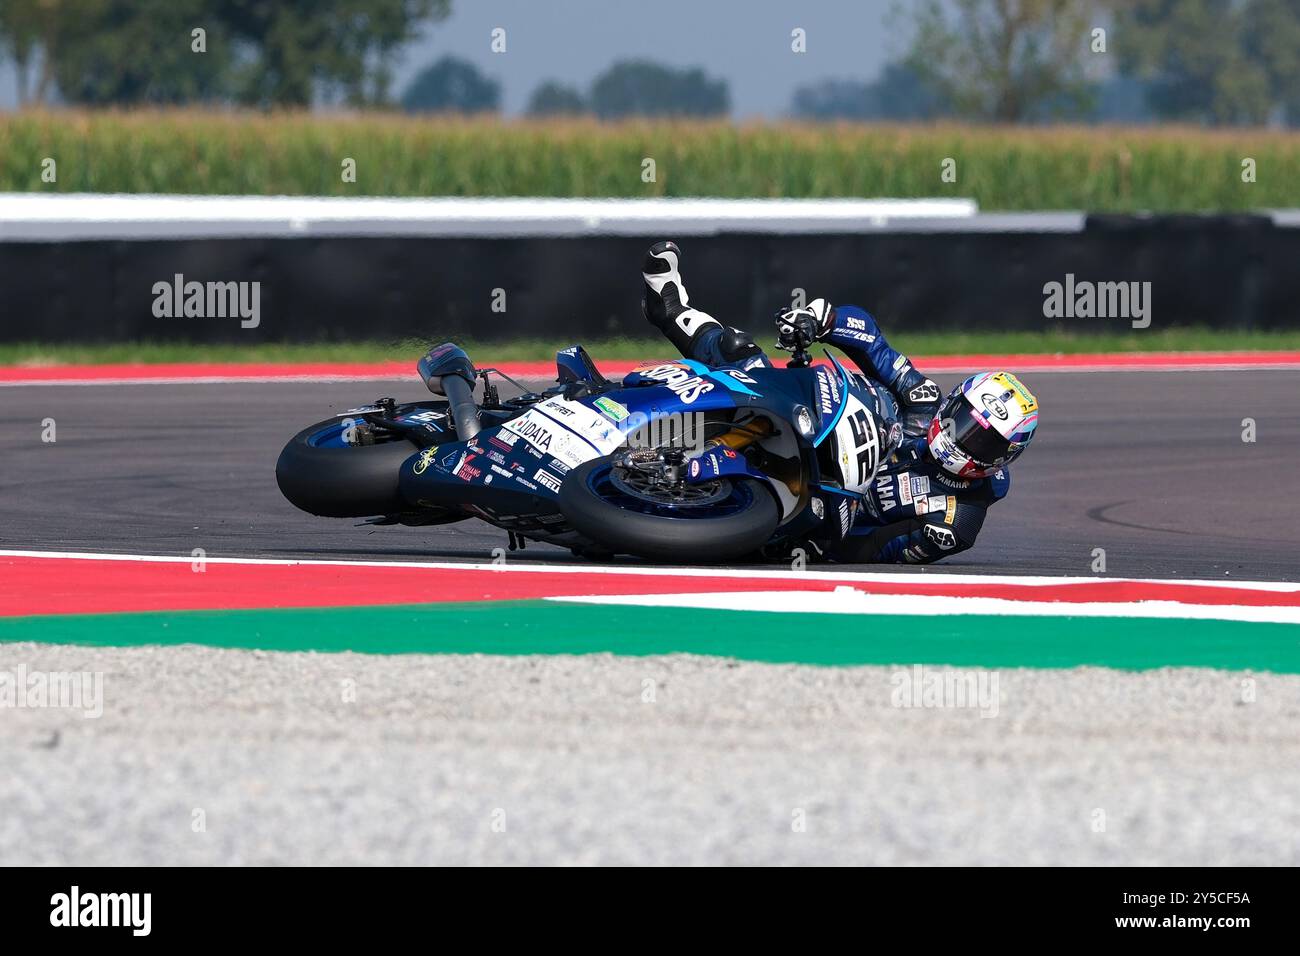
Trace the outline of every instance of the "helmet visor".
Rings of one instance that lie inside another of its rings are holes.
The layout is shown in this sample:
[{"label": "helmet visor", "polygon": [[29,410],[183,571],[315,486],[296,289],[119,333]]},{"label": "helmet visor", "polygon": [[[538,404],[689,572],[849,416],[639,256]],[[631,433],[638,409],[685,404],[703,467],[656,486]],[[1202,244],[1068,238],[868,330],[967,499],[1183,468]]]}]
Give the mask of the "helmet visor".
[{"label": "helmet visor", "polygon": [[942,428],[963,452],[978,463],[992,465],[1001,463],[1009,454],[1011,442],[994,428],[970,403],[962,393],[950,397],[940,414]]}]

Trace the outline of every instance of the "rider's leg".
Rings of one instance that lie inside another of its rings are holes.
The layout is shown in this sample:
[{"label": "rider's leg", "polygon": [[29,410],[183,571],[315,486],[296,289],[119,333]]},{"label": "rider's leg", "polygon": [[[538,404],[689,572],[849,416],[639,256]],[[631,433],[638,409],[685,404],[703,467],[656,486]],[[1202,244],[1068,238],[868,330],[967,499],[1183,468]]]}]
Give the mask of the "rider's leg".
[{"label": "rider's leg", "polygon": [[757,364],[766,364],[766,356],[745,332],[724,326],[709,314],[689,306],[689,297],[680,273],[681,251],[672,241],[661,241],[654,244],[646,254],[643,266],[644,291],[643,312],[646,318],[662,332],[684,356],[711,366],[733,364],[741,364],[747,367]]}]

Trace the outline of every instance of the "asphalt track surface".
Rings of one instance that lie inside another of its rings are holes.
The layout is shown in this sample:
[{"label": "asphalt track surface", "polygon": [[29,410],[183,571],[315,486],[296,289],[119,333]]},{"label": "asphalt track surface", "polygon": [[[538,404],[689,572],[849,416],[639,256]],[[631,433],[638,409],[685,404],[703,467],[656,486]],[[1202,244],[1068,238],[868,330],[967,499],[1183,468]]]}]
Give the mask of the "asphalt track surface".
[{"label": "asphalt track surface", "polygon": [[[1300,581],[1300,370],[1224,371],[1042,373],[1028,378],[1044,409],[1035,443],[1015,467],[1011,495],[992,509],[976,548],[934,566],[948,572],[1092,575],[1096,548],[1104,549],[1106,576]],[[429,394],[416,382],[283,383],[20,386],[0,388],[0,548],[188,554],[332,559],[485,561],[507,541],[504,533],[477,520],[437,528],[359,527],[351,520],[321,519],[299,512],[282,499],[274,482],[274,463],[285,441],[307,424],[384,395],[418,401]],[[532,544],[511,561],[574,562],[567,550]],[[55,419],[56,442],[42,442],[43,420]],[[1241,440],[1246,417],[1256,421],[1256,442]],[[957,378],[938,376],[945,389]]]}]

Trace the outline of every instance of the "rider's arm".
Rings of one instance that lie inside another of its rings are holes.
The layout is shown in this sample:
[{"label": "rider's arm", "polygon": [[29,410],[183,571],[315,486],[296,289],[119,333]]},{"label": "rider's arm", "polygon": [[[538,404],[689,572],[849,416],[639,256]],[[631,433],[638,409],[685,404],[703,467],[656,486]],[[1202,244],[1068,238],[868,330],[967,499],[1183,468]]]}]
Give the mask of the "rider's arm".
[{"label": "rider's arm", "polygon": [[854,529],[835,550],[834,559],[847,563],[895,563],[926,564],[961,552],[973,546],[985,517],[986,509],[978,505],[963,503],[957,505],[952,524],[944,522],[942,513],[875,528]]},{"label": "rider's arm", "polygon": [[909,360],[890,346],[872,316],[858,306],[833,306],[824,299],[818,298],[801,307],[788,310],[778,316],[778,345],[789,350],[804,348],[814,340],[828,342],[842,349],[855,364],[872,379],[886,386],[899,402],[904,431],[911,436],[923,435],[938,410],[940,395],[937,385],[913,368]]},{"label": "rider's arm", "polygon": [[841,305],[829,309],[820,339],[840,348],[871,378],[885,385],[896,397],[904,413],[904,426],[909,434],[921,434],[937,410],[941,396],[937,385],[914,368],[906,356],[891,347],[872,315],[860,307],[852,305]]}]

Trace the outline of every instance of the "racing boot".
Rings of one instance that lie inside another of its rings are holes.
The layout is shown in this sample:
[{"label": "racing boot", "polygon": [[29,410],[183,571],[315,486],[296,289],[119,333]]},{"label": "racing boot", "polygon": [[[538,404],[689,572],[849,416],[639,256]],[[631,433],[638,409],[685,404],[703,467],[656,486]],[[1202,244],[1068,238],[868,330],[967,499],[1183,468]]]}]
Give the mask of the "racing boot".
[{"label": "racing boot", "polygon": [[704,333],[711,329],[720,329],[722,324],[706,313],[689,307],[689,297],[680,273],[681,253],[677,245],[670,241],[660,241],[651,246],[646,254],[643,265],[644,292],[643,299],[643,314],[648,321],[660,330],[685,357],[694,359],[694,347]]}]

